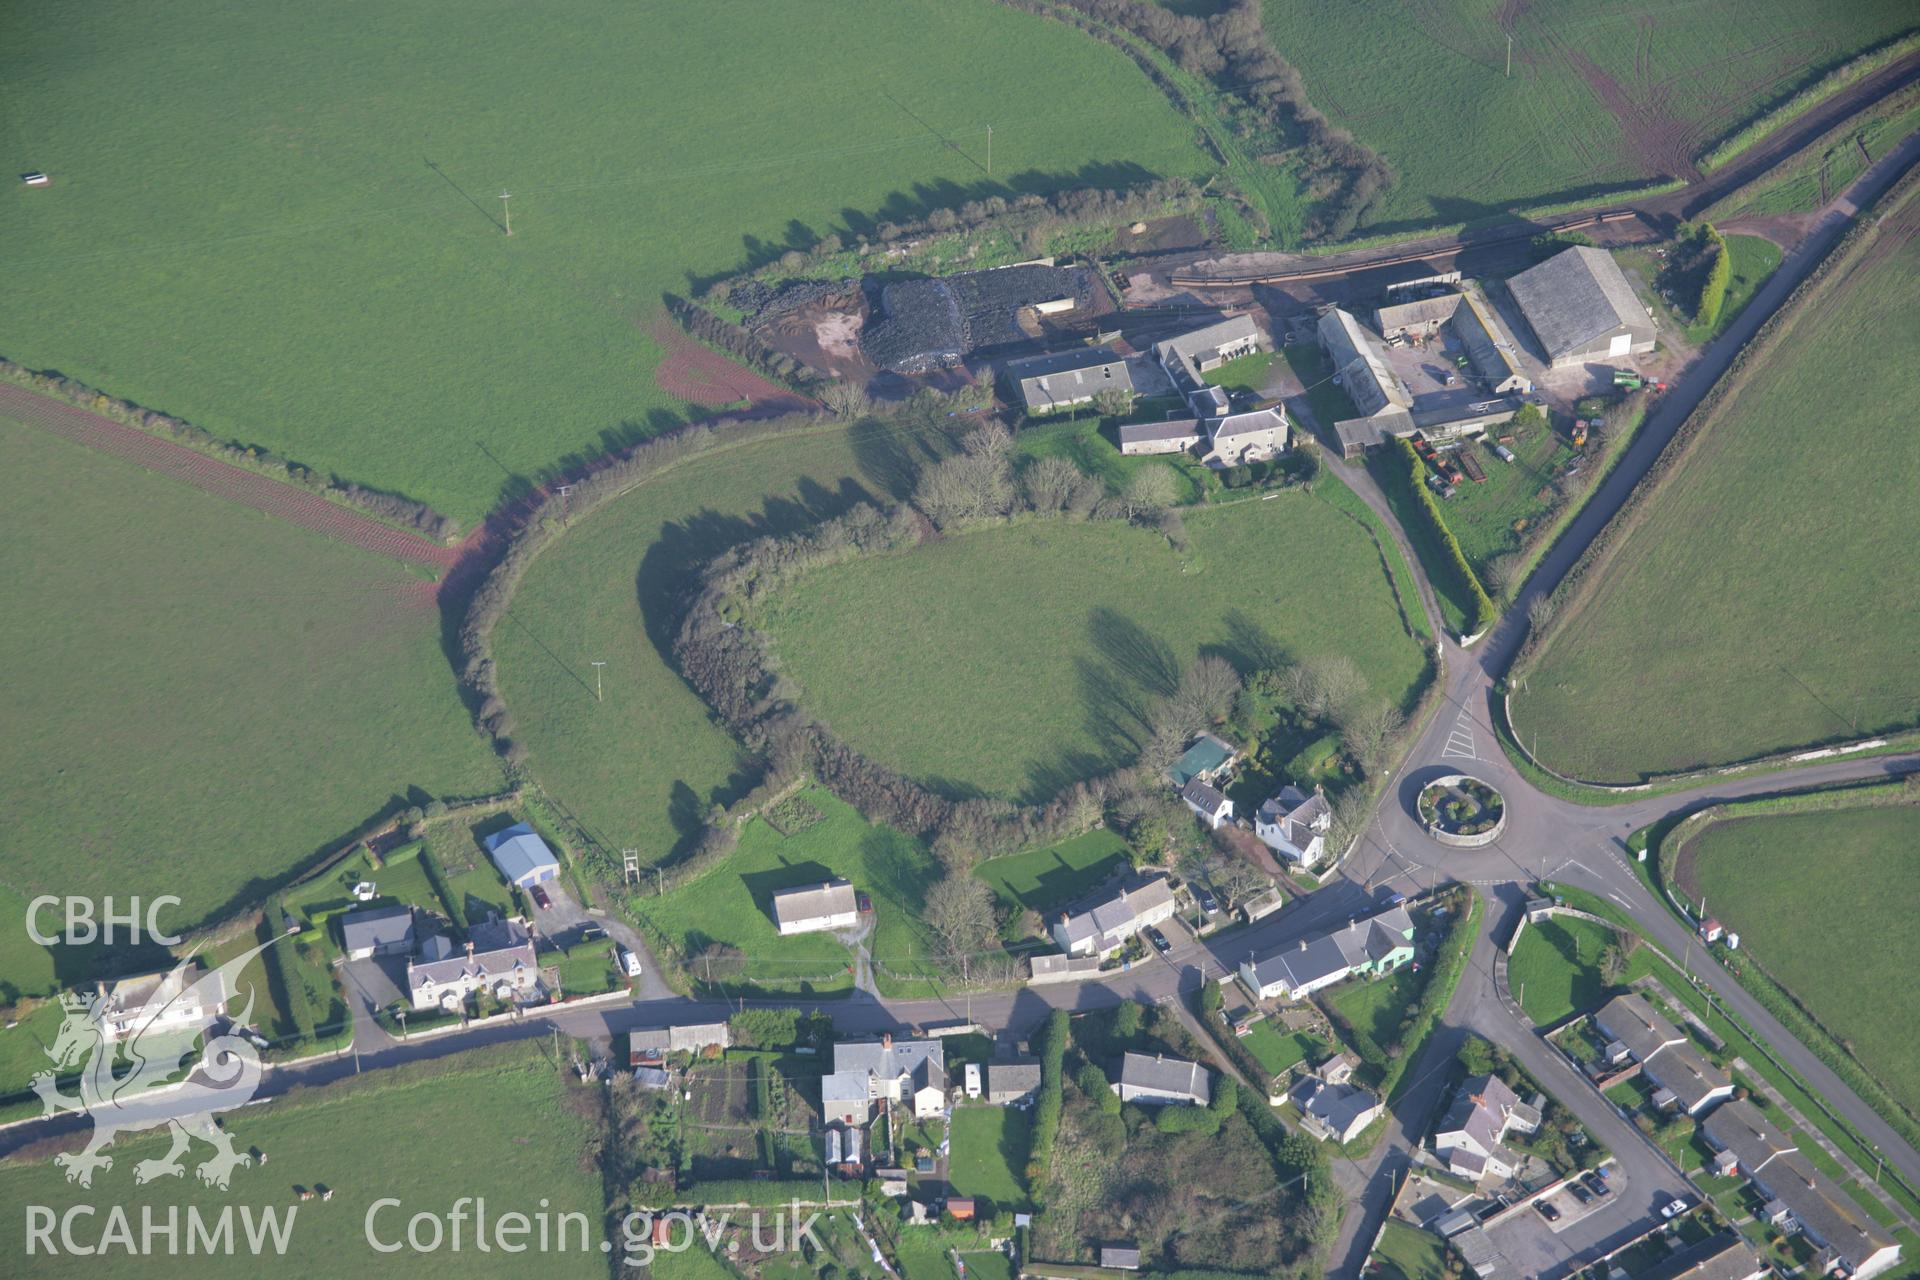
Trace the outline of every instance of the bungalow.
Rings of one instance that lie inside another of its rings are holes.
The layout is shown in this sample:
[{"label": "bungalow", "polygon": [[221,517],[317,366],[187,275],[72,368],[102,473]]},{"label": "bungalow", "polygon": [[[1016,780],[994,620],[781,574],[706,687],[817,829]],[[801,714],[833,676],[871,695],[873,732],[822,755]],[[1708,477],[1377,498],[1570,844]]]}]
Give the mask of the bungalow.
[{"label": "bungalow", "polygon": [[225,1014],[227,995],[223,978],[213,974],[210,991],[196,989],[201,980],[209,977],[202,962],[195,956],[169,969],[96,982],[94,994],[99,1006],[95,1017],[103,1038],[109,1045],[132,1035],[165,1035],[200,1030]]},{"label": "bungalow", "polygon": [[559,861],[552,851],[528,823],[523,822],[496,833],[485,840],[485,846],[496,867],[509,883],[524,889],[555,879],[560,871]]},{"label": "bungalow", "polygon": [[1233,802],[1214,787],[1196,778],[1188,782],[1181,790],[1181,799],[1193,813],[1211,829],[1217,829],[1233,818]]},{"label": "bungalow", "polygon": [[1750,1101],[1744,1099],[1721,1106],[1700,1126],[1704,1139],[1717,1152],[1732,1154],[1736,1171],[1745,1176],[1757,1194],[1770,1201],[1762,1216],[1768,1222],[1805,1235],[1819,1250],[1814,1273],[1846,1275],[1855,1280],[1868,1280],[1898,1263],[1902,1247],[1881,1226],[1859,1208],[1843,1184],[1821,1174],[1800,1154],[1791,1135]]},{"label": "bungalow", "polygon": [[1041,1083],[1041,1069],[1038,1061],[990,1062],[986,1070],[986,1097],[989,1103],[1000,1105],[1021,1105],[1036,1097]]},{"label": "bungalow", "polygon": [[1210,1073],[1195,1062],[1128,1052],[1123,1057],[1118,1075],[1111,1087],[1123,1101],[1155,1105],[1170,1104],[1207,1105],[1210,1100]]},{"label": "bungalow", "polygon": [[1486,1176],[1511,1177],[1518,1163],[1502,1144],[1510,1131],[1532,1134],[1540,1127],[1538,1108],[1522,1104],[1512,1089],[1496,1076],[1486,1075],[1468,1079],[1434,1134],[1434,1149],[1452,1173],[1477,1181]]},{"label": "bungalow", "polygon": [[1643,996],[1633,993],[1615,997],[1594,1014],[1594,1023],[1605,1039],[1622,1043],[1650,1083],[1671,1095],[1673,1105],[1696,1117],[1733,1094],[1733,1082],[1722,1069],[1707,1060],[1680,1029],[1656,1012]]},{"label": "bungalow", "polygon": [[859,915],[857,895],[849,880],[838,879],[817,885],[778,891],[771,896],[772,914],[781,936],[850,928],[857,924]]},{"label": "bungalow", "polygon": [[1289,1091],[1288,1098],[1300,1113],[1302,1128],[1319,1141],[1350,1142],[1385,1112],[1384,1104],[1378,1096],[1364,1089],[1344,1083],[1331,1083],[1312,1076],[1304,1076]]},{"label": "bungalow", "polygon": [[1263,957],[1250,956],[1240,965],[1240,978],[1256,1000],[1283,998],[1295,1001],[1355,974],[1383,974],[1413,959],[1414,926],[1404,906],[1395,906],[1372,917],[1353,920],[1339,930],[1310,939],[1301,939],[1295,948],[1278,950]]},{"label": "bungalow", "polygon": [[1001,367],[1004,375],[1017,391],[1028,415],[1040,416],[1089,402],[1105,391],[1116,390],[1131,394],[1138,390],[1126,358],[1109,347],[1094,347],[1008,361]]},{"label": "bungalow", "polygon": [[635,1029],[629,1033],[630,1064],[658,1063],[671,1053],[698,1054],[710,1047],[729,1048],[731,1041],[730,1026],[724,1022],[683,1024],[663,1028]]},{"label": "bungalow", "polygon": [[455,954],[444,938],[434,939],[421,960],[409,960],[406,980],[414,1009],[439,1008],[451,1011],[459,1009],[470,995],[484,990],[503,1002],[529,1000],[538,990],[539,969],[532,937],[521,919],[489,920],[472,927],[463,954]]},{"label": "bungalow", "polygon": [[1760,1280],[1771,1275],[1769,1264],[1735,1232],[1727,1230],[1673,1255],[1649,1271],[1643,1272],[1635,1280]]},{"label": "bungalow", "polygon": [[1237,760],[1238,754],[1232,746],[1214,734],[1203,732],[1196,737],[1181,756],[1168,770],[1167,775],[1174,788],[1179,789],[1194,779],[1217,785]]},{"label": "bungalow", "polygon": [[1051,928],[1054,942],[1070,956],[1104,956],[1118,950],[1132,937],[1148,926],[1161,923],[1175,915],[1175,896],[1170,883],[1164,875],[1124,882],[1113,897],[1098,902],[1082,912],[1064,912]]},{"label": "bungalow", "polygon": [[410,954],[414,946],[414,914],[411,906],[395,905],[352,912],[342,918],[342,937],[345,954],[348,960],[363,960],[376,955]]},{"label": "bungalow", "polygon": [[1302,867],[1309,867],[1319,862],[1326,854],[1325,838],[1331,827],[1331,810],[1321,787],[1317,786],[1311,796],[1290,783],[1260,806],[1255,816],[1255,834],[1265,844],[1283,857]]},{"label": "bungalow", "polygon": [[875,1101],[909,1105],[918,1120],[946,1114],[948,1085],[941,1039],[895,1041],[889,1034],[874,1042],[837,1043],[834,1048],[834,1071],[822,1078],[822,1122],[860,1126],[870,1121]]}]

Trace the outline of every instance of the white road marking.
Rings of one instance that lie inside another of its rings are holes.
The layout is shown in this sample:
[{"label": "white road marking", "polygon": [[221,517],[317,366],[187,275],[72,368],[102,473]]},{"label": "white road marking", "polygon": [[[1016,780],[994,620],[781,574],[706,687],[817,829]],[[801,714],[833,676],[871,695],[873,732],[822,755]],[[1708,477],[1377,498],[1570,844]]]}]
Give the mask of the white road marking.
[{"label": "white road marking", "polygon": [[1478,760],[1473,720],[1467,710],[1462,709],[1458,714],[1443,749],[1443,758],[1457,758],[1471,760]]}]

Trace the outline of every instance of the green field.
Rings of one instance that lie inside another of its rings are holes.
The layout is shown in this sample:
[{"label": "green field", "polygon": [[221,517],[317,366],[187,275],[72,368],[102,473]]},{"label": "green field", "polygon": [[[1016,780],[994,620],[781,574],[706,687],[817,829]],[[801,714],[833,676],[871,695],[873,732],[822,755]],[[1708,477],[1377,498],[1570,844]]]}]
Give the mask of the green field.
[{"label": "green field", "polygon": [[1031,1112],[1013,1107],[975,1105],[956,1108],[951,1119],[951,1152],[947,1176],[958,1195],[989,1197],[1000,1212],[1026,1211],[1030,1206],[1024,1182],[1031,1136]]},{"label": "green field", "polygon": [[[401,7],[355,0],[323,10],[205,0],[160,9],[119,0],[85,9],[29,0],[0,16],[0,93],[15,164],[55,175],[47,190],[10,189],[4,253],[10,304],[0,318],[0,351],[363,483],[400,490],[470,522],[528,476],[681,420],[688,408],[654,381],[659,298],[824,235],[975,198],[1208,172],[1189,125],[1124,55],[1061,24],[981,0],[826,0],[778,13],[750,0],[634,6],[575,0],[540,6],[431,0]],[[501,190],[511,192],[512,238],[503,235]],[[993,178],[983,168],[986,125],[993,125]]]},{"label": "green field", "polygon": [[1442,1280],[1447,1274],[1448,1251],[1444,1242],[1437,1236],[1397,1219],[1390,1219],[1384,1226],[1373,1256],[1378,1269],[1370,1273],[1386,1280]]},{"label": "green field", "polygon": [[1470,443],[1462,448],[1471,450],[1488,479],[1482,483],[1469,482],[1456,487],[1455,496],[1440,503],[1443,515],[1473,570],[1485,581],[1487,566],[1498,556],[1519,550],[1532,527],[1548,513],[1554,504],[1552,485],[1556,473],[1574,456],[1565,436],[1540,426],[1509,446],[1517,461],[1507,464],[1482,445]]},{"label": "green field", "polygon": [[1599,959],[1606,948],[1616,944],[1617,934],[1612,927],[1570,917],[1554,917],[1527,926],[1509,961],[1508,986],[1521,1000],[1523,1010],[1536,1025],[1550,1027],[1577,1012],[1589,1011],[1602,1003],[1609,988],[1599,973]]},{"label": "green field", "polygon": [[[689,955],[714,941],[738,947],[746,959],[744,972],[727,983],[771,990],[843,992],[852,986],[852,953],[831,932],[780,937],[771,917],[771,893],[843,876],[873,898],[876,934],[868,941],[872,955],[897,971],[922,972],[932,948],[931,937],[919,922],[925,892],[939,877],[938,865],[921,845],[893,829],[868,825],[853,808],[818,788],[804,794],[824,814],[823,820],[786,838],[758,819],[744,829],[737,850],[715,870],[661,898],[636,898],[638,912]],[[705,978],[700,966],[693,966],[694,976]]]},{"label": "green field", "polygon": [[1686,845],[1688,892],[1705,896],[1713,915],[1742,937],[1742,945],[1909,1108],[1920,1110],[1920,1021],[1901,984],[1887,980],[1920,960],[1920,939],[1911,926],[1920,901],[1920,809],[1911,805],[1745,818],[1711,825]]},{"label": "green field", "polygon": [[1915,721],[1920,687],[1920,647],[1913,645],[1911,601],[1920,595],[1920,561],[1911,555],[1914,475],[1920,475],[1920,435],[1887,429],[1888,406],[1911,403],[1920,387],[1920,327],[1913,323],[1912,279],[1920,267],[1920,200],[1910,196],[1798,308],[1770,345],[1753,355],[1713,417],[1587,573],[1583,588],[1560,608],[1513,701],[1514,724],[1544,764],[1573,777],[1609,781],[1752,757],[1816,741],[1854,738]]},{"label": "green field", "polygon": [[1005,905],[1039,911],[1070,900],[1096,887],[1114,873],[1130,864],[1126,842],[1110,830],[1103,829],[1082,834],[1052,846],[988,860],[975,867],[975,874],[988,883]]},{"label": "green field", "polygon": [[1220,652],[1248,667],[1253,653],[1278,647],[1298,656],[1341,653],[1356,662],[1377,695],[1403,702],[1421,673],[1421,653],[1404,632],[1375,547],[1362,528],[1322,500],[1291,490],[1274,499],[1185,514],[1194,555],[1182,558],[1159,533],[1118,523],[1030,522],[941,540],[908,553],[835,565],[812,573],[768,604],[765,623],[808,705],[853,746],[938,788],[1037,799],[1132,759],[1140,744],[1144,713],[1200,652]]},{"label": "green field", "polygon": [[[1016,451],[1023,457],[1064,456],[1084,473],[1101,479],[1112,493],[1122,493],[1133,474],[1144,467],[1172,466],[1180,482],[1177,500],[1183,503],[1198,501],[1207,478],[1206,468],[1189,454],[1161,456],[1123,456],[1117,445],[1117,419],[1082,416],[1023,427],[1016,437]],[[1155,408],[1173,401],[1136,401],[1135,411],[1127,416],[1132,421],[1143,421],[1155,417]]]},{"label": "green field", "polygon": [[[98,1205],[96,1215],[76,1219],[79,1243],[98,1242],[110,1206],[125,1206],[138,1240],[141,1207],[151,1205],[162,1223],[169,1206],[213,1216],[225,1205],[296,1212],[283,1265],[293,1273],[416,1276],[526,1275],[534,1257],[540,1275],[605,1277],[601,1180],[586,1154],[599,1132],[569,1103],[559,1070],[535,1047],[513,1046],[366,1076],[226,1115],[222,1121],[238,1152],[258,1148],[271,1162],[236,1170],[229,1192],[203,1187],[191,1168],[211,1150],[196,1141],[185,1176],[134,1187],[135,1161],[164,1154],[165,1143],[149,1135],[128,1135],[113,1147],[114,1167],[96,1174],[91,1191],[69,1185],[46,1153],[20,1157],[0,1166],[0,1196],[14,1206]],[[568,1250],[513,1255],[475,1250],[470,1225],[462,1251],[377,1253],[367,1243],[363,1225],[374,1200],[396,1197],[403,1207],[381,1209],[374,1220],[376,1238],[404,1242],[408,1217],[420,1211],[443,1216],[460,1196],[486,1197],[490,1219],[509,1212],[577,1213],[587,1219],[585,1252],[577,1223],[567,1229]],[[181,1219],[179,1257],[166,1257],[162,1238],[155,1257],[131,1257],[119,1248],[96,1257],[38,1255],[18,1275],[104,1277],[256,1277],[275,1264],[274,1254],[185,1255],[186,1221]],[[0,1223],[0,1256],[25,1258],[25,1214],[10,1211]],[[334,1199],[299,1202],[295,1188],[333,1187]]]},{"label": "green field", "polygon": [[[1436,222],[1455,223],[1548,198],[1599,192],[1664,176],[1683,176],[1706,146],[1830,67],[1912,25],[1912,8],[1900,0],[1862,0],[1842,6],[1813,5],[1806,0],[1705,0],[1684,6],[1624,5],[1600,7],[1564,0],[1509,6],[1494,0],[1458,0],[1422,5],[1373,0],[1343,6],[1336,22],[1313,0],[1263,0],[1267,30],[1276,47],[1301,72],[1311,102],[1392,163],[1401,180],[1363,219],[1362,229]],[[1512,77],[1505,75],[1508,34],[1513,35]]]},{"label": "green field", "polygon": [[258,895],[326,845],[413,791],[458,796],[497,791],[502,777],[460,703],[428,585],[391,560],[363,553],[10,420],[0,419],[0,501],[8,511],[8,606],[0,626],[0,662],[9,674],[0,697],[0,804],[9,816],[5,881],[18,894],[178,895],[184,903],[162,926],[186,925]]},{"label": "green field", "polygon": [[1812,212],[1843,191],[1873,161],[1877,161],[1920,127],[1920,89],[1908,88],[1848,120],[1761,178],[1743,187],[1708,210],[1707,217],[1720,218]]}]

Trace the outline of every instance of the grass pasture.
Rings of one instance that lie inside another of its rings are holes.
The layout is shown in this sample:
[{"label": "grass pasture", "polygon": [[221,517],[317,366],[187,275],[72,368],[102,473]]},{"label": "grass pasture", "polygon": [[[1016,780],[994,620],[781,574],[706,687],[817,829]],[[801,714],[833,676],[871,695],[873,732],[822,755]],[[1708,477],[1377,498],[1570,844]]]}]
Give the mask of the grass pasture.
[{"label": "grass pasture", "polygon": [[[254,895],[386,806],[407,803],[410,790],[461,797],[497,790],[501,773],[468,721],[444,654],[430,586],[394,562],[343,546],[10,420],[0,418],[0,500],[7,510],[9,581],[0,652],[9,676],[0,695],[0,719],[10,727],[0,751],[0,807],[9,813],[7,887],[18,894],[178,895],[184,902],[163,925],[183,927]],[[64,979],[83,975],[61,962]]]},{"label": "grass pasture", "polygon": [[1758,179],[1741,187],[1706,212],[1711,219],[1813,212],[1841,192],[1868,167],[1920,128],[1920,88],[1910,87],[1852,117]]},{"label": "grass pasture", "polygon": [[1522,998],[1522,1008],[1537,1026],[1551,1026],[1578,1012],[1589,1011],[1603,1002],[1609,990],[1599,971],[1599,959],[1606,948],[1617,943],[1617,931],[1607,926],[1571,917],[1552,917],[1527,926],[1509,962],[1508,987]]},{"label": "grass pasture", "polygon": [[1910,926],[1920,901],[1920,806],[1899,806],[1760,816],[1713,823],[1689,841],[1682,855],[1682,887],[1696,901],[1704,894],[1713,914],[1741,936],[1743,949],[1785,987],[1911,1110],[1920,1111],[1920,1021],[1900,985],[1886,979],[1920,960],[1920,941]]},{"label": "grass pasture", "polygon": [[1025,1211],[1031,1206],[1024,1183],[1029,1154],[1032,1121],[1030,1111],[1012,1107],[975,1105],[956,1108],[951,1119],[951,1154],[947,1173],[957,1195],[989,1197],[1000,1212]]},{"label": "grass pasture", "polygon": [[[814,238],[973,199],[1209,172],[1189,125],[1124,55],[1063,25],[982,0],[829,0],[785,10],[745,0],[630,7],[578,0],[537,7],[435,0],[402,8],[356,0],[326,11],[203,0],[167,8],[109,1],[78,14],[46,0],[29,0],[0,15],[1,93],[13,154],[55,176],[51,188],[9,190],[4,213],[9,304],[0,318],[0,351],[360,482],[403,491],[470,523],[508,491],[564,461],[684,419],[690,408],[654,379],[663,352],[648,334],[665,291],[679,292]],[[992,178],[984,167],[985,126],[994,126]],[[501,190],[510,191],[512,238],[505,237]]]},{"label": "grass pasture", "polygon": [[809,705],[849,743],[909,775],[950,792],[1042,798],[1130,759],[1141,745],[1143,714],[1199,653],[1221,653],[1246,670],[1277,650],[1301,656],[1345,652],[1381,697],[1404,702],[1421,674],[1422,654],[1404,632],[1376,548],[1363,529],[1325,501],[1290,490],[1275,499],[1186,513],[1194,553],[1182,558],[1159,533],[1117,523],[1029,522],[950,538],[899,554],[818,569],[768,604],[764,623]]},{"label": "grass pasture", "polygon": [[1043,911],[1087,892],[1130,863],[1126,841],[1108,829],[1086,832],[1055,845],[981,862],[974,874],[989,884],[1002,903],[1010,907]]},{"label": "grass pasture", "polygon": [[[1263,0],[1267,31],[1278,49],[1301,72],[1310,100],[1391,162],[1401,181],[1366,213],[1360,229],[1385,230],[1433,222],[1456,223],[1545,200],[1593,194],[1688,172],[1704,147],[1862,50],[1912,26],[1912,9],[1898,0],[1867,0],[1842,6],[1810,6],[1802,0],[1710,0],[1682,6],[1622,5],[1600,7],[1559,0],[1516,8],[1488,0],[1459,0],[1416,6],[1389,0],[1366,0],[1342,7],[1339,21],[1329,21],[1315,0]],[[1511,78],[1505,74],[1509,33],[1513,36]]]},{"label": "grass pasture", "polygon": [[1887,405],[1911,403],[1920,385],[1920,326],[1914,325],[1912,281],[1920,267],[1920,197],[1909,192],[1787,315],[1766,348],[1752,352],[1707,422],[1587,573],[1582,587],[1557,613],[1513,700],[1513,722],[1543,763],[1571,777],[1612,782],[1759,756],[1818,741],[1850,739],[1913,723],[1920,694],[1920,650],[1912,642],[1910,601],[1920,596],[1920,563],[1911,554],[1913,477],[1920,474],[1920,436],[1887,429]]},{"label": "grass pasture", "polygon": [[[96,1175],[91,1192],[68,1184],[45,1152],[23,1155],[0,1165],[0,1195],[13,1205],[100,1205],[97,1215],[78,1218],[77,1239],[97,1242],[110,1205],[124,1205],[139,1238],[141,1206],[151,1205],[162,1223],[168,1207],[195,1207],[210,1218],[227,1205],[295,1213],[284,1261],[300,1274],[351,1274],[363,1276],[521,1276],[535,1256],[542,1276],[606,1276],[601,1181],[586,1155],[600,1132],[571,1105],[558,1068],[537,1048],[520,1045],[460,1055],[457,1061],[416,1064],[328,1086],[325,1092],[285,1098],[225,1115],[222,1122],[239,1152],[258,1147],[271,1163],[238,1169],[227,1192],[203,1187],[190,1166],[206,1158],[209,1149],[196,1141],[185,1177],[159,1180],[135,1190],[133,1164],[165,1153],[165,1142],[151,1135],[128,1135],[113,1146],[114,1167]],[[476,1251],[469,1221],[462,1251],[378,1253],[369,1246],[362,1227],[375,1200],[400,1199],[374,1216],[375,1234],[385,1243],[405,1240],[408,1218],[417,1211],[445,1215],[460,1196],[486,1197],[490,1214],[523,1213],[580,1214],[587,1220],[585,1250],[577,1222],[568,1228],[568,1250],[518,1254]],[[22,1273],[48,1277],[253,1277],[264,1263],[239,1246],[232,1254],[185,1254],[186,1220],[182,1216],[179,1257],[167,1257],[162,1237],[152,1258],[113,1249],[94,1257],[39,1253]],[[8,1213],[0,1223],[0,1253],[25,1258],[24,1214]],[[336,1189],[332,1201],[298,1202],[295,1187]]]}]

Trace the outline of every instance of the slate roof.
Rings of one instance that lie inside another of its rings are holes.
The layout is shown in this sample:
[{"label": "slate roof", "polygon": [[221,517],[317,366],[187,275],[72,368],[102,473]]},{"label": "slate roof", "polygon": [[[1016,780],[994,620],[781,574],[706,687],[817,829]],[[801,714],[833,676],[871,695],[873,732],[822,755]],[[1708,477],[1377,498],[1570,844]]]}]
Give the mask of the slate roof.
[{"label": "slate roof", "polygon": [[848,880],[837,879],[814,886],[806,886],[776,892],[772,896],[773,915],[778,924],[802,923],[856,912],[858,905],[856,891]]},{"label": "slate roof", "polygon": [[1290,990],[1304,988],[1368,962],[1377,962],[1395,950],[1409,945],[1406,935],[1414,928],[1404,906],[1396,906],[1373,916],[1356,920],[1334,932],[1303,940],[1293,948],[1275,951],[1252,964],[1256,984],[1263,988],[1279,980]]},{"label": "slate roof", "polygon": [[1210,1073],[1198,1063],[1155,1055],[1126,1052],[1123,1057],[1117,1082],[1126,1087],[1185,1096],[1205,1105],[1210,1099]]},{"label": "slate roof", "polygon": [[1228,802],[1223,793],[1206,783],[1196,778],[1187,782],[1181,791],[1182,799],[1209,816],[1216,816],[1223,811]]},{"label": "slate roof", "polygon": [[1743,1176],[1757,1181],[1775,1198],[1781,1200],[1806,1232],[1854,1266],[1895,1243],[1878,1224],[1859,1210],[1844,1186],[1820,1173],[1790,1145],[1785,1135],[1747,1099],[1722,1104],[1704,1122],[1703,1129],[1712,1144],[1735,1153]]},{"label": "slate roof", "polygon": [[1733,1231],[1724,1231],[1674,1255],[1650,1270],[1640,1274],[1635,1280],[1750,1280],[1766,1274],[1768,1264]]},{"label": "slate roof", "polygon": [[1651,326],[1644,308],[1610,253],[1592,246],[1575,246],[1513,277],[1507,286],[1550,358],[1558,358],[1622,327],[1650,333]]},{"label": "slate roof", "polygon": [[1706,1059],[1679,1028],[1655,1011],[1649,1002],[1638,993],[1628,993],[1614,998],[1593,1015],[1602,1033],[1625,1044],[1635,1060],[1642,1064],[1642,1073],[1653,1083],[1671,1091],[1689,1113],[1703,1103],[1710,1094],[1726,1089],[1732,1082],[1724,1071]]},{"label": "slate roof", "polygon": [[517,883],[530,873],[550,868],[557,872],[559,865],[558,858],[527,822],[522,822],[486,838],[486,847],[495,865],[510,882]]},{"label": "slate roof", "polygon": [[1304,848],[1318,832],[1314,827],[1330,819],[1330,806],[1319,789],[1310,794],[1289,783],[1276,795],[1263,802],[1256,814],[1256,824],[1278,827],[1283,838],[1297,848]]},{"label": "slate roof", "polygon": [[1319,321],[1318,332],[1350,397],[1361,414],[1370,416],[1390,407],[1409,408],[1412,402],[1410,393],[1379,352],[1372,338],[1350,313],[1337,307],[1329,310]]},{"label": "slate roof", "polygon": [[[905,1074],[911,1078],[916,1089],[930,1086],[945,1090],[944,1042],[936,1038],[903,1040],[837,1043],[834,1048],[834,1073],[828,1079],[855,1073],[864,1081],[868,1075],[885,1080],[894,1080]],[[868,1096],[863,1082],[858,1096],[863,1098]]]},{"label": "slate roof", "polygon": [[1251,339],[1258,341],[1259,331],[1250,314],[1233,317],[1157,342],[1154,347],[1154,353],[1164,367],[1171,365],[1180,372],[1179,380],[1188,384],[1179,388],[1184,391],[1199,386],[1202,380],[1196,361],[1213,357],[1221,348]]},{"label": "slate roof", "polygon": [[1140,916],[1173,901],[1171,883],[1163,876],[1154,876],[1122,885],[1116,894],[1084,911],[1067,915],[1063,927],[1070,945],[1086,939],[1135,932]]},{"label": "slate roof", "polygon": [[394,905],[352,912],[342,918],[342,933],[347,952],[411,942],[414,931],[413,909],[405,905]]},{"label": "slate roof", "polygon": [[1023,1096],[1038,1090],[1041,1080],[1041,1068],[1039,1062],[994,1062],[988,1064],[986,1070],[986,1091],[990,1100]]},{"label": "slate roof", "polygon": [[1287,429],[1287,422],[1283,413],[1273,407],[1225,416],[1214,421],[1211,426],[1211,437],[1217,448],[1220,440],[1278,430],[1284,443]]},{"label": "slate roof", "polygon": [[680,1024],[664,1028],[637,1029],[629,1033],[630,1054],[647,1053],[663,1054],[669,1052],[696,1052],[710,1045],[729,1046],[731,1042],[730,1028],[726,1022],[712,1023]]},{"label": "slate roof", "polygon": [[1466,1080],[1436,1131],[1437,1136],[1464,1134],[1472,1138],[1483,1151],[1491,1152],[1498,1146],[1505,1127],[1507,1115],[1518,1102],[1518,1096],[1498,1076],[1484,1075]]},{"label": "slate roof", "polygon": [[1366,1090],[1352,1086],[1329,1084],[1310,1076],[1302,1079],[1294,1088],[1290,1095],[1301,1112],[1319,1121],[1337,1138],[1343,1138],[1353,1126],[1369,1117],[1381,1107],[1380,1098]]},{"label": "slate roof", "polygon": [[1037,411],[1077,402],[1108,390],[1138,391],[1128,361],[1107,346],[1025,358],[1006,362],[1002,371],[1017,384],[1027,409]]},{"label": "slate roof", "polygon": [[1177,440],[1196,442],[1201,438],[1201,424],[1197,418],[1175,418],[1156,422],[1124,424],[1118,428],[1119,441],[1123,449],[1127,444]]},{"label": "slate roof", "polygon": [[410,991],[419,991],[429,980],[437,984],[446,984],[465,976],[484,979],[521,970],[537,971],[538,965],[531,937],[522,923],[514,919],[485,921],[470,928],[469,937],[474,949],[471,957],[462,951],[446,959],[422,962],[410,961],[406,969]]},{"label": "slate roof", "polygon": [[1684,1037],[1677,1027],[1653,1009],[1645,997],[1637,993],[1627,993],[1615,997],[1594,1013],[1594,1021],[1605,1035],[1624,1044],[1631,1055],[1638,1061],[1644,1062],[1662,1047],[1684,1041]]}]

